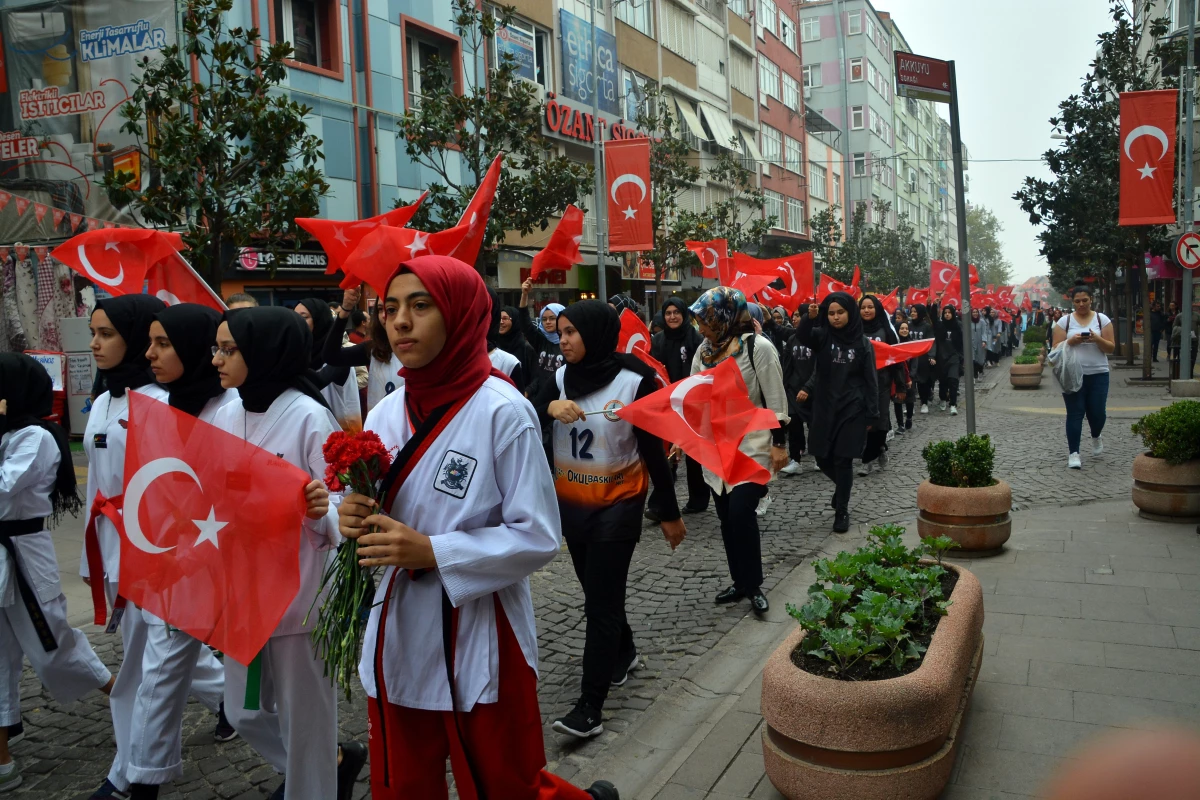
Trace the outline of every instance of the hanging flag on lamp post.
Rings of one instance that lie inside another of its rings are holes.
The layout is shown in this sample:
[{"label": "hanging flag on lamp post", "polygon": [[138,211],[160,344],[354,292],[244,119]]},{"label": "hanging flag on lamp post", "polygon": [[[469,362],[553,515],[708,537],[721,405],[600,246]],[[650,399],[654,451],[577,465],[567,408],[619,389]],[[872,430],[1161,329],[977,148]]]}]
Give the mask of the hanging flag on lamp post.
[{"label": "hanging flag on lamp post", "polygon": [[1120,93],[1120,183],[1119,226],[1162,224],[1176,223],[1174,204],[1175,149],[1177,121],[1177,89]]},{"label": "hanging flag on lamp post", "polygon": [[605,159],[605,173],[607,177],[609,252],[651,250],[655,244],[651,210],[650,161],[650,141],[646,138],[626,140],[611,140],[604,143]]}]

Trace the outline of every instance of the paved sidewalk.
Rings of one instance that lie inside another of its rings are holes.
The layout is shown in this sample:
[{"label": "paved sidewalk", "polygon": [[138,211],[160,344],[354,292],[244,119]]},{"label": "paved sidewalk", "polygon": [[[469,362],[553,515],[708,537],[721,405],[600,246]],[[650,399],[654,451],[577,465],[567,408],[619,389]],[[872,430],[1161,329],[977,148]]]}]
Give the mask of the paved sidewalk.
[{"label": "paved sidewalk", "polygon": [[[1167,722],[1200,727],[1200,539],[1195,526],[1140,520],[1129,501],[1057,508],[1036,508],[1014,514],[1013,536],[1001,554],[986,558],[954,558],[980,578],[985,594],[985,657],[961,735],[962,746],[945,800],[1015,799],[1036,796],[1054,770],[1081,742],[1112,728],[1146,728]],[[767,800],[781,797],[764,775],[761,742],[761,668],[772,646],[747,653],[762,638],[777,644],[795,623],[774,614],[769,625],[745,619],[721,645],[731,655],[686,676],[680,687],[662,698],[628,734],[628,743],[596,767],[615,777],[624,797],[633,800]],[[797,570],[776,589],[774,601],[801,602],[812,575],[808,567]],[[862,528],[829,544],[827,550],[854,548],[863,538]],[[689,714],[696,700],[681,709],[677,700],[690,694],[697,696],[707,712],[699,721]],[[915,520],[908,519],[909,537],[915,545]],[[749,667],[736,674],[739,662]]]}]

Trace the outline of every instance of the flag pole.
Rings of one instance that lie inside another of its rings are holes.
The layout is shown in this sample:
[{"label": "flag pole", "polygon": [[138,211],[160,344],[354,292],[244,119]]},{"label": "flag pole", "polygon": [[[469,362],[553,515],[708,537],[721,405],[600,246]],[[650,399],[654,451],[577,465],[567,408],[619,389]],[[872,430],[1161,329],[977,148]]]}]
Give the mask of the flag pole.
[{"label": "flag pole", "polygon": [[973,344],[971,338],[971,285],[968,258],[966,203],[963,170],[962,144],[955,61],[951,60],[948,65],[951,89],[950,112],[951,132],[956,202],[959,273],[962,313],[962,324],[964,352],[963,375],[964,379],[964,405],[967,433],[972,434],[976,432],[973,355]]},{"label": "flag pole", "polygon": [[191,274],[203,288],[223,309],[228,310],[227,306],[219,295],[214,292],[207,282],[203,279],[183,256],[178,250],[173,253],[179,261]]},{"label": "flag pole", "polygon": [[[1184,233],[1191,233],[1194,229],[1194,197],[1193,152],[1194,126],[1193,118],[1195,102],[1194,84],[1195,80],[1195,56],[1196,0],[1188,0],[1188,34],[1184,116],[1185,191],[1184,196]],[[1180,360],[1180,380],[1191,380],[1193,376],[1191,357],[1192,344],[1189,333],[1192,329],[1193,319],[1193,285],[1195,278],[1195,270],[1184,269],[1182,285],[1182,318],[1179,354]]]},{"label": "flag pole", "polygon": [[601,124],[599,113],[598,38],[596,24],[596,3],[603,0],[590,0],[591,34],[591,46],[590,61],[592,76],[592,120],[594,163],[594,193],[595,201],[597,277],[598,299],[607,301],[604,236],[607,196],[605,191],[603,201],[601,191],[606,185],[604,178]]}]

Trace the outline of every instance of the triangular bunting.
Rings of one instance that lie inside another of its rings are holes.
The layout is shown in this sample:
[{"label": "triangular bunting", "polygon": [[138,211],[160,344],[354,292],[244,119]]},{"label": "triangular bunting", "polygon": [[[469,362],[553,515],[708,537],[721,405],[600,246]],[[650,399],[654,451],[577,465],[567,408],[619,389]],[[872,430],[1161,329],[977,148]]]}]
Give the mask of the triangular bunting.
[{"label": "triangular bunting", "polygon": [[31,201],[21,196],[14,196],[15,206],[18,216],[22,216],[30,206]]},{"label": "triangular bunting", "polygon": [[81,226],[83,219],[83,215],[72,213],[70,215],[70,223],[72,232],[76,231]]},{"label": "triangular bunting", "polygon": [[67,214],[68,213],[58,208],[53,208],[52,213],[53,223],[56,229],[60,226]]},{"label": "triangular bunting", "polygon": [[35,202],[34,204],[35,216],[38,223],[41,223],[49,210],[49,207],[44,204]]}]

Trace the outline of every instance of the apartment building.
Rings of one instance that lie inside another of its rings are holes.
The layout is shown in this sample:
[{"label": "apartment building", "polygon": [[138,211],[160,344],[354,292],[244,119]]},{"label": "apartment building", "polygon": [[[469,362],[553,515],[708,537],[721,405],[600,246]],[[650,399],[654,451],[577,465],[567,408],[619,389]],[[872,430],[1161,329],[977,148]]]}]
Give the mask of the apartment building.
[{"label": "apartment building", "polygon": [[[808,178],[808,210],[811,217],[834,207],[840,208],[843,195],[843,176],[845,172],[846,154],[843,143],[844,135],[841,129],[811,108],[807,108],[805,115],[806,147]],[[845,219],[839,213],[843,237],[845,233]]]}]

